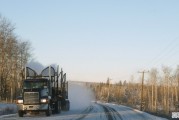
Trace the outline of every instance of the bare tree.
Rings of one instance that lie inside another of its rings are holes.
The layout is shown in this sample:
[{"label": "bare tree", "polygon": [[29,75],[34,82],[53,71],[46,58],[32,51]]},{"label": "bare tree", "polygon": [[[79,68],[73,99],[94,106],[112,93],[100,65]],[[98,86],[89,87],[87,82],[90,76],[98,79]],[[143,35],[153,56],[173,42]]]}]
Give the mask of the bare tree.
[{"label": "bare tree", "polygon": [[151,111],[155,111],[156,113],[157,107],[157,76],[158,72],[156,68],[152,68],[150,71],[150,77],[149,75],[150,79],[149,77],[151,84],[152,88],[151,93],[152,94],[151,97]]},{"label": "bare tree", "polygon": [[169,82],[171,75],[171,68],[166,66],[163,66],[162,69],[164,75],[163,80],[164,78],[164,106],[166,114],[170,113],[169,112],[169,98],[170,100],[169,95],[170,97],[169,90]]},{"label": "bare tree", "polygon": [[15,28],[14,27],[9,20],[8,20],[0,15],[0,101],[3,100],[10,100],[12,101],[15,96],[14,95],[16,91],[17,81],[20,80],[19,74],[22,69],[25,65],[29,59],[31,55],[30,52],[30,43],[26,41],[20,41],[14,32]]}]

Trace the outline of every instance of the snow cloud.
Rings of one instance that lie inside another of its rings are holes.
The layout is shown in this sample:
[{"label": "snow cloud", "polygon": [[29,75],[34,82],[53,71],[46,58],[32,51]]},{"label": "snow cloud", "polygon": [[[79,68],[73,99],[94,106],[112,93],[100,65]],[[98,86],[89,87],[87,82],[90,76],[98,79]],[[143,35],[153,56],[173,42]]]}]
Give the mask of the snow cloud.
[{"label": "snow cloud", "polygon": [[95,99],[94,95],[91,89],[86,86],[85,83],[71,82],[69,82],[69,92],[70,108],[71,110],[82,109],[90,105],[92,100],[93,102]]}]

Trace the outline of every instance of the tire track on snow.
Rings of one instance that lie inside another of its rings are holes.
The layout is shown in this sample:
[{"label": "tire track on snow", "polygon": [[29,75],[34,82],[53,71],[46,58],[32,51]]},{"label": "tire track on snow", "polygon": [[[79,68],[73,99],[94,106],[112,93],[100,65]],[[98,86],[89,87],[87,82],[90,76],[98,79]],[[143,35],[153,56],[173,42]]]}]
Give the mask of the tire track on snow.
[{"label": "tire track on snow", "polygon": [[[118,110],[117,112],[114,108],[101,104],[98,105],[102,106],[105,112],[106,118],[109,120],[120,120],[118,119],[123,120],[121,116],[118,112]],[[116,117],[117,115],[117,119]]]}]

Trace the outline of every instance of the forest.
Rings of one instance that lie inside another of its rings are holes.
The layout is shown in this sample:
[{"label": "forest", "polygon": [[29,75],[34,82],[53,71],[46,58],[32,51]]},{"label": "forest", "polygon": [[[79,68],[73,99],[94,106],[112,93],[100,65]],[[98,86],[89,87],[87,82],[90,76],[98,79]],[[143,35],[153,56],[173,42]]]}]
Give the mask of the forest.
[{"label": "forest", "polygon": [[21,85],[22,79],[22,71],[29,59],[31,55],[30,46],[31,46],[29,42],[29,41],[24,40],[15,33],[15,28],[13,24],[6,18],[0,15],[0,101],[9,101],[13,102],[15,99],[17,95],[20,92],[18,88],[20,88],[22,84]]},{"label": "forest", "polygon": [[[147,76],[149,76],[144,80],[143,91],[143,95],[142,94],[141,96],[142,84],[142,78],[140,78],[139,82],[134,82],[134,78],[132,75],[131,78],[128,82],[126,80],[122,82],[120,80],[117,84],[112,84],[111,85],[109,77],[106,82],[107,83],[102,83],[90,85],[96,94],[96,99],[100,101],[118,103],[116,104],[121,104],[135,108],[141,110],[141,106],[143,111],[145,111],[156,114],[165,115],[170,115],[172,111],[178,111],[179,103],[179,66],[177,66],[177,68],[173,70],[173,69],[167,66],[162,66],[161,71],[156,68],[152,68],[149,72]],[[144,99],[142,99],[142,95]]]}]

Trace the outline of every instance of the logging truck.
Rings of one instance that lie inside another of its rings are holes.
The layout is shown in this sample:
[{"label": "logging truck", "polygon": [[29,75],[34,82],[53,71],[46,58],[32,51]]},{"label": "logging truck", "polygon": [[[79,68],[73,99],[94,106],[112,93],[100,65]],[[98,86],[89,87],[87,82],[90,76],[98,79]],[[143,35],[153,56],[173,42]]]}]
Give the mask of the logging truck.
[{"label": "logging truck", "polygon": [[24,78],[23,82],[21,96],[18,97],[16,101],[17,101],[17,103],[18,113],[19,117],[23,117],[24,114],[30,113],[34,113],[45,112],[46,116],[50,116],[53,113],[60,113],[62,109],[68,111],[70,108],[70,102],[68,99],[68,83],[66,80],[66,73],[64,74],[62,68],[60,72],[59,71],[59,67],[57,67],[55,71],[54,67],[49,66],[42,70],[41,74],[39,76],[34,70],[29,67],[26,67],[24,71],[25,80]]}]

